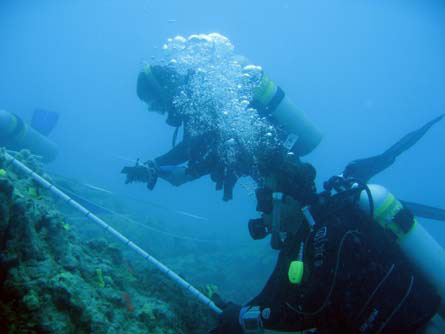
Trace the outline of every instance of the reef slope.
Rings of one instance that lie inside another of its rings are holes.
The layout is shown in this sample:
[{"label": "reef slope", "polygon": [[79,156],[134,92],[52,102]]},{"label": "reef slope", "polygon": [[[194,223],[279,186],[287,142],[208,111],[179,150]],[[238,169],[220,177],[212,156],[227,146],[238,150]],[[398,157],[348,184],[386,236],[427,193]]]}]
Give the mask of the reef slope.
[{"label": "reef slope", "polygon": [[[136,268],[124,255],[120,247],[103,238],[82,238],[57,208],[57,201],[31,179],[11,168],[0,151],[0,333],[74,333],[78,334],[89,333],[205,333],[214,320],[209,311],[177,287],[168,279],[148,265],[144,268]],[[26,152],[22,152],[20,158],[32,168],[39,170],[39,166]]]}]

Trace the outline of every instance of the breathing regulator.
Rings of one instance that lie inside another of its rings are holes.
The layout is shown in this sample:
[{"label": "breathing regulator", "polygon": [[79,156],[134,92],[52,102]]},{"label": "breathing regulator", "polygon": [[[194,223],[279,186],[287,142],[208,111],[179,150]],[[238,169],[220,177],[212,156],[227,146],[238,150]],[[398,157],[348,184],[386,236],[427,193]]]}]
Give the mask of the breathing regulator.
[{"label": "breathing regulator", "polygon": [[289,235],[298,233],[306,220],[304,207],[315,200],[316,196],[314,181],[316,173],[311,164],[292,161],[294,162],[284,162],[282,166],[264,178],[262,186],[256,190],[257,205],[256,210],[262,213],[262,217],[250,220],[248,224],[249,232],[251,236],[254,240],[264,239],[267,235],[271,234],[271,248],[278,250],[282,248],[285,238]]}]

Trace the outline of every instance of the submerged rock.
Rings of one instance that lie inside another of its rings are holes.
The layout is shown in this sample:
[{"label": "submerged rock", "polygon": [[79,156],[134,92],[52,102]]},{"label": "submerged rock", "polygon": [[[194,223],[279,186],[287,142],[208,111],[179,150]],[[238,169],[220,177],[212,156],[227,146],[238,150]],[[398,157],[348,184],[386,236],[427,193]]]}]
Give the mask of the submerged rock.
[{"label": "submerged rock", "polygon": [[129,333],[205,333],[215,319],[210,311],[182,291],[167,278],[152,269],[134,268],[124,256],[120,248],[99,236],[91,240],[82,240],[66,222],[64,215],[56,209],[56,202],[46,190],[42,189],[30,179],[13,170],[0,157],[0,167],[3,171],[0,176],[0,333],[25,333],[71,334],[96,333],[100,334]]}]

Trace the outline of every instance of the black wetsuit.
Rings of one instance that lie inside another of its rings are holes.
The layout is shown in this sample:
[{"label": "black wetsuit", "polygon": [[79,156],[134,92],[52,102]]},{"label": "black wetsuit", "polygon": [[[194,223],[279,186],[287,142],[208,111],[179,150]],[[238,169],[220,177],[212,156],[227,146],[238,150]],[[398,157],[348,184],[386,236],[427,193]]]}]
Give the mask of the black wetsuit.
[{"label": "black wetsuit", "polygon": [[163,172],[166,177],[170,171],[170,167],[174,167],[186,163],[186,174],[190,176],[192,181],[205,175],[210,175],[212,180],[216,183],[216,190],[224,189],[223,199],[227,201],[232,199],[234,186],[239,177],[248,175],[252,176],[250,172],[250,161],[246,161],[247,155],[239,156],[235,159],[237,163],[229,169],[224,162],[220,160],[218,153],[219,141],[218,132],[214,130],[195,136],[191,135],[187,125],[187,121],[184,121],[184,135],[182,141],[166,153],[156,158],[155,161],[159,169],[158,173],[162,178]]},{"label": "black wetsuit", "polygon": [[296,331],[317,327],[321,333],[340,333],[344,334],[363,333],[405,334],[414,332],[428,321],[439,308],[440,298],[425,280],[407,261],[390,235],[353,205],[351,204],[334,211],[322,206],[311,210],[317,224],[306,239],[304,254],[304,274],[302,283],[298,285],[289,283],[288,272],[290,262],[296,259],[301,244],[290,237],[286,240],[284,248],[280,252],[276,268],[261,293],[247,304],[251,306],[260,306],[264,328],[273,330]]},{"label": "black wetsuit", "polygon": [[172,166],[178,166],[187,163],[186,168],[186,172],[194,179],[211,173],[218,168],[218,164],[217,157],[215,148],[217,139],[215,134],[213,133],[204,134],[197,137],[194,137],[190,135],[186,125],[184,125],[184,135],[182,141],[176,145],[166,153],[154,159],[156,163],[159,167]]},{"label": "black wetsuit", "polygon": [[216,141],[216,136],[215,132],[211,132],[199,135],[200,136],[192,136],[187,119],[184,119],[173,107],[168,113],[167,124],[168,124],[177,128],[177,131],[182,125],[184,130],[182,141],[176,145],[173,139],[173,148],[166,153],[154,159],[156,163],[159,167],[172,166],[178,166],[187,162],[187,174],[191,176],[194,179],[210,173],[211,171],[215,169],[216,159],[216,153],[214,149]]}]

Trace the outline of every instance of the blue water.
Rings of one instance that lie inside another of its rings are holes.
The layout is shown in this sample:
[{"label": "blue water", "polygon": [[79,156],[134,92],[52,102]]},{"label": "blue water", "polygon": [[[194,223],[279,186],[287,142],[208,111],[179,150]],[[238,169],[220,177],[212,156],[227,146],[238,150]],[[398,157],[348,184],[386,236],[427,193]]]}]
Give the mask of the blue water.
[{"label": "blue water", "polygon": [[[60,112],[60,124],[49,137],[59,145],[60,155],[47,169],[122,193],[209,218],[207,225],[197,224],[196,229],[227,228],[248,241],[246,221],[255,215],[255,201],[238,183],[232,201],[224,204],[207,177],[178,188],[160,181],[152,193],[142,185],[124,186],[120,169],[128,163],[118,157],[149,159],[169,150],[173,131],[160,115],[148,113],[135,94],[136,77],[142,61],[149,61],[170,36],[218,32],[230,38],[237,51],[261,66],[324,132],[323,144],[304,159],[317,167],[319,184],[333,174],[341,172],[348,161],[380,153],[404,135],[445,111],[445,6],[442,1],[339,1],[335,0],[215,1],[194,0],[134,1],[101,0],[49,1],[2,0],[0,4],[0,107],[30,120],[34,108],[45,108]],[[395,164],[373,180],[386,186],[400,198],[445,208],[444,146],[445,121],[438,124],[413,148],[401,156]],[[445,224],[424,220],[425,225],[441,243],[445,244]],[[184,219],[189,225],[196,222],[162,212],[171,219]]]}]

